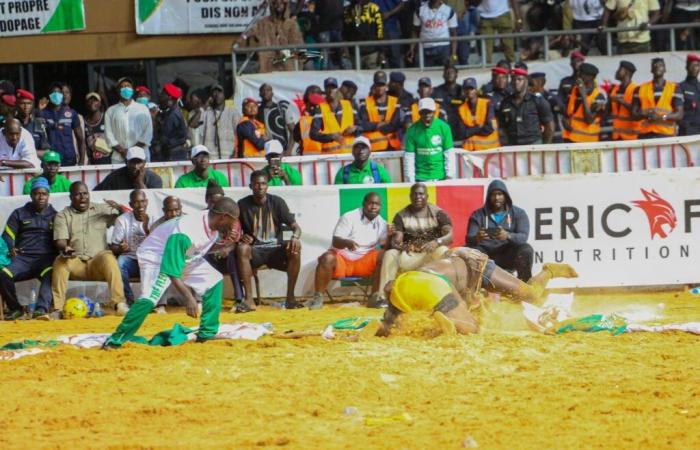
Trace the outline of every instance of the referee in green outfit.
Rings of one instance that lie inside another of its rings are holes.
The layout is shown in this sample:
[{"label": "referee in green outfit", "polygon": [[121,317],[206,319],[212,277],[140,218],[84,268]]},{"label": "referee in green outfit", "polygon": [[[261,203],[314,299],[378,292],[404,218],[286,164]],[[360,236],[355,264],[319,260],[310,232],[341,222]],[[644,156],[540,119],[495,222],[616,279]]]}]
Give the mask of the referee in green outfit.
[{"label": "referee in green outfit", "polygon": [[405,182],[422,182],[443,180],[455,177],[454,172],[455,168],[453,150],[453,137],[449,125],[441,119],[435,117],[436,104],[434,99],[426,97],[419,100],[418,105],[420,120],[410,126],[405,135],[405,152],[403,166]]}]

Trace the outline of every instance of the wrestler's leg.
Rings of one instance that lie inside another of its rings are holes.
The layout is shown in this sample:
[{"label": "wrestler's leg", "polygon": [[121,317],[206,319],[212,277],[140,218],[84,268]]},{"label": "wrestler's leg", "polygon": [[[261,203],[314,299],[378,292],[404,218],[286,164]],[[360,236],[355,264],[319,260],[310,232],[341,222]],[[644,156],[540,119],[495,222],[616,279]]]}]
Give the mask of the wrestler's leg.
[{"label": "wrestler's leg", "polygon": [[440,302],[435,308],[433,317],[443,334],[472,334],[479,332],[479,325],[477,319],[469,310],[467,306],[464,302],[459,300],[459,296],[456,292],[451,296],[447,297]]},{"label": "wrestler's leg", "polygon": [[487,290],[492,289],[509,296],[516,300],[532,302],[535,301],[541,297],[549,281],[553,278],[573,278],[578,276],[574,269],[567,264],[545,263],[541,272],[530,279],[527,284],[518,279],[514,276],[495,265],[490,275],[485,274],[484,276],[488,283],[484,282],[484,286]]}]

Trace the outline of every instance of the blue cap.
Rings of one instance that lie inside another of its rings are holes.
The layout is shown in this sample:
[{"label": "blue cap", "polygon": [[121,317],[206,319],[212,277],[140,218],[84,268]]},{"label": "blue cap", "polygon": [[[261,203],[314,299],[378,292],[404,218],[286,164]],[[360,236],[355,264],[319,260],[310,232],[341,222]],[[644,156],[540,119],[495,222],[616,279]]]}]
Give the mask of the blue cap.
[{"label": "blue cap", "polygon": [[475,78],[471,77],[470,77],[463,80],[463,87],[466,89],[476,89],[477,87],[477,82]]},{"label": "blue cap", "polygon": [[329,77],[324,80],[324,88],[329,86],[333,86],[338,87],[339,85],[337,79],[333,77]]},{"label": "blue cap", "polygon": [[394,82],[401,83],[405,82],[406,78],[405,74],[401,72],[391,72],[390,75],[390,81]]},{"label": "blue cap", "polygon": [[357,84],[350,80],[344,80],[342,83],[343,86],[357,90],[358,88]]},{"label": "blue cap", "polygon": [[38,177],[32,181],[31,187],[31,191],[33,191],[36,189],[45,189],[50,192],[50,187],[49,183],[47,179],[43,177]]}]

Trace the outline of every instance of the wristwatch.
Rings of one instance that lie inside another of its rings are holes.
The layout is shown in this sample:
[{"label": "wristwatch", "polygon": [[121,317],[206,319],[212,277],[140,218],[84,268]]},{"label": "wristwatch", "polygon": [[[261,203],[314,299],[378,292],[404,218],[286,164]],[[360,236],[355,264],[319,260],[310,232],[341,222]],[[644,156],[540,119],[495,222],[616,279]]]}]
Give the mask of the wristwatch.
[{"label": "wristwatch", "polygon": [[443,242],[442,243],[442,238],[437,238],[436,241],[439,246],[441,246]]}]

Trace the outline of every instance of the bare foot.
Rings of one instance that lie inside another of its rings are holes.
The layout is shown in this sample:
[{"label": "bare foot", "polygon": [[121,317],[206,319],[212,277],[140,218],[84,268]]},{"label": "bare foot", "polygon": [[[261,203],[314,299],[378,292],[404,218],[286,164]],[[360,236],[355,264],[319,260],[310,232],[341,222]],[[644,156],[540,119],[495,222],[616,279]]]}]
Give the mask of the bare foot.
[{"label": "bare foot", "polygon": [[577,278],[578,274],[573,267],[568,264],[558,263],[545,263],[543,266],[543,270],[547,270],[551,273],[553,278]]}]

